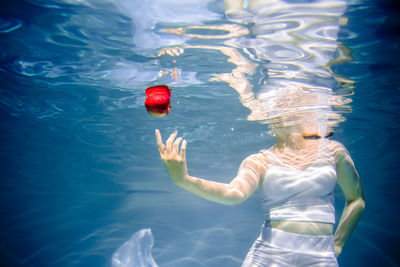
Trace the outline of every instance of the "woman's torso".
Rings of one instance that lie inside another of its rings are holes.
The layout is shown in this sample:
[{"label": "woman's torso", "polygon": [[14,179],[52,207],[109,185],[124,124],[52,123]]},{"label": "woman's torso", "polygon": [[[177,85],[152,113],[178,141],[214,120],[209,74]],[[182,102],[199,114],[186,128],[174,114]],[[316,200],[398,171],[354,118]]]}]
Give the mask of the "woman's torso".
[{"label": "woman's torso", "polygon": [[337,181],[334,157],[330,151],[329,146],[329,142],[326,138],[317,140],[307,140],[303,149],[290,149],[280,150],[275,147],[262,152],[268,159],[268,168],[262,182],[262,204],[264,209],[266,224],[272,227],[291,232],[312,235],[332,235],[334,226],[334,201],[333,190]]}]

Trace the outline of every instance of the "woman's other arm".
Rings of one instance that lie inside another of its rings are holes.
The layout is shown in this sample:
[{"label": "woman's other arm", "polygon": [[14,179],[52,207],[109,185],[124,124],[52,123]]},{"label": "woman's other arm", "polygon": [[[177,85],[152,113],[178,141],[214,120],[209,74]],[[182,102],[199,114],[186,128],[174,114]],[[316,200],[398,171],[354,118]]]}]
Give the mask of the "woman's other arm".
[{"label": "woman's other arm", "polygon": [[[262,155],[251,155],[242,162],[237,175],[230,183],[220,183],[194,177],[188,174],[186,160],[186,139],[182,143],[182,138],[176,138],[177,132],[173,133],[167,140],[164,146],[160,132],[156,129],[157,146],[164,165],[167,171],[174,183],[188,191],[193,193],[205,199],[222,204],[229,205],[235,205],[241,203],[251,195],[257,188],[260,184],[261,180],[266,169],[266,162]],[[181,142],[181,147],[179,148]]]},{"label": "woman's other arm", "polygon": [[365,199],[360,179],[349,153],[341,143],[333,142],[330,144],[335,156],[338,183],[342,190],[345,198],[346,203],[336,230],[334,236],[334,244],[336,256],[339,256],[345,243],[355,228],[358,223],[365,208]]}]

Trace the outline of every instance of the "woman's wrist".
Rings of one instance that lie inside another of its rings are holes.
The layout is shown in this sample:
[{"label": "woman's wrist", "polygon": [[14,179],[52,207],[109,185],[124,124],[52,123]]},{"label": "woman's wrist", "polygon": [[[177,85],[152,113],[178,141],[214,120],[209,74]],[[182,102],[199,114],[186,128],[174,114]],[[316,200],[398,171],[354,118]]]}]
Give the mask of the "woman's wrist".
[{"label": "woman's wrist", "polygon": [[172,179],[175,184],[183,188],[186,188],[188,183],[189,177],[189,175],[187,174],[174,178],[174,176]]}]

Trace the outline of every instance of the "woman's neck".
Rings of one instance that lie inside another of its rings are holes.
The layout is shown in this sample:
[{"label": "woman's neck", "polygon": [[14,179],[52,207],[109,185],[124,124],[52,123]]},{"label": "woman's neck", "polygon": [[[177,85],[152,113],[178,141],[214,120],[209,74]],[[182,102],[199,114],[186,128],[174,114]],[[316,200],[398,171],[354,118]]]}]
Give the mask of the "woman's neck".
[{"label": "woman's neck", "polygon": [[302,133],[296,132],[292,132],[292,133],[276,135],[275,137],[276,143],[275,147],[279,150],[291,149],[292,150],[299,150],[303,148],[304,148],[305,144],[307,141],[304,137]]}]

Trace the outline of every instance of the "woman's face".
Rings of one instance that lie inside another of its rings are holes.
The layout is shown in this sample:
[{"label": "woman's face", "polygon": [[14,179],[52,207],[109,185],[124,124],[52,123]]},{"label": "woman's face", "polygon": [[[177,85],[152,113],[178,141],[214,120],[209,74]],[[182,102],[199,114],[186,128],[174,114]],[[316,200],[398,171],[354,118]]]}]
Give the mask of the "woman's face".
[{"label": "woman's face", "polygon": [[271,132],[276,136],[286,136],[292,133],[300,133],[304,136],[318,135],[318,125],[316,120],[315,111],[295,111],[293,112],[289,112],[283,115],[278,116],[271,120],[270,119]]}]

